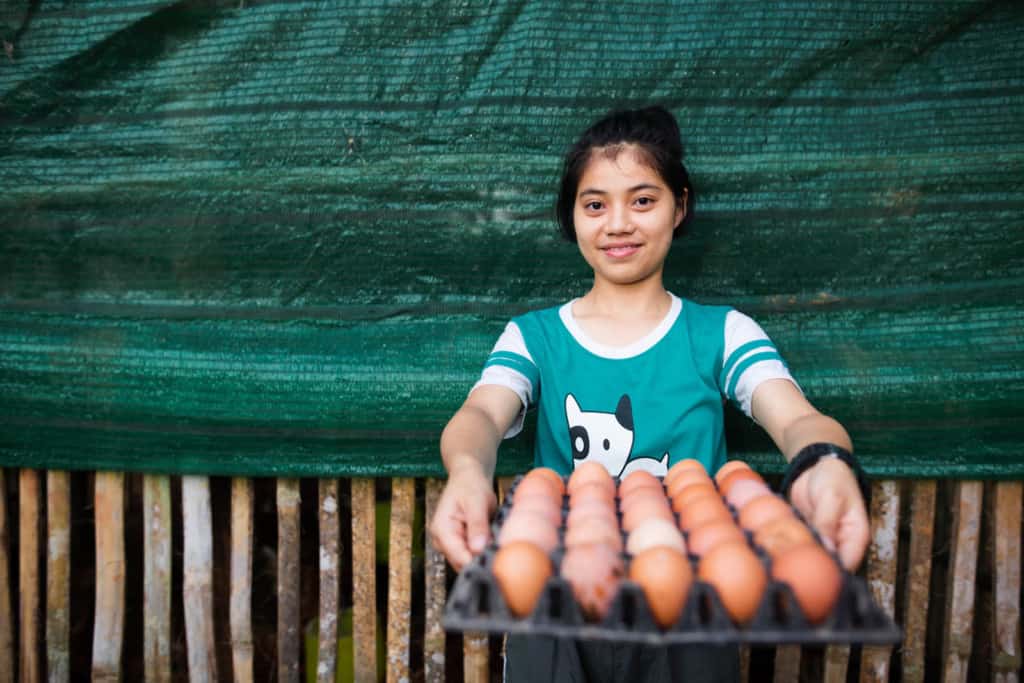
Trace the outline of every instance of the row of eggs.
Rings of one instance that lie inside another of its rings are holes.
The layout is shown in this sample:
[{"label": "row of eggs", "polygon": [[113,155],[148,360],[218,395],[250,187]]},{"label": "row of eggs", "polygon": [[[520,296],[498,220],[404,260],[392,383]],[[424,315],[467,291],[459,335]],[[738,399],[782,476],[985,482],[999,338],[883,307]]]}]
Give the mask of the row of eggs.
[{"label": "row of eggs", "polygon": [[[730,461],[711,478],[699,461],[690,458],[673,465],[663,480],[638,470],[618,482],[599,463],[582,463],[565,482],[554,470],[539,467],[525,474],[512,492],[511,505],[501,524],[491,568],[511,613],[520,618],[531,614],[547,581],[555,571],[551,557],[560,545],[564,550],[557,572],[571,585],[574,596],[588,622],[604,619],[622,580],[627,577],[641,587],[655,621],[662,628],[670,628],[680,617],[694,580],[699,579],[713,586],[731,619],[740,626],[751,622],[771,578],[789,585],[806,618],[812,623],[824,622],[837,602],[843,580],[839,566],[785,501],[773,493],[761,477],[742,461]],[[766,566],[748,538],[770,558]],[[567,513],[562,510],[568,496]]]}]

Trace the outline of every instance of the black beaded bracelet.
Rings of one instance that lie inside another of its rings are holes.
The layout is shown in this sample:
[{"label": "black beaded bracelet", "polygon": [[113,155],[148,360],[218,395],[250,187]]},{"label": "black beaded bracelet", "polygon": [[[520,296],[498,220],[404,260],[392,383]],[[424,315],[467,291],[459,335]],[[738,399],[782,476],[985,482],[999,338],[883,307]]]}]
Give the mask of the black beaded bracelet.
[{"label": "black beaded bracelet", "polygon": [[852,453],[841,447],[830,443],[813,443],[801,449],[788,465],[781,486],[781,493],[788,498],[792,486],[798,477],[824,457],[835,457],[849,466],[854,473],[863,498],[867,505],[870,500],[870,487],[866,475],[857,460]]}]

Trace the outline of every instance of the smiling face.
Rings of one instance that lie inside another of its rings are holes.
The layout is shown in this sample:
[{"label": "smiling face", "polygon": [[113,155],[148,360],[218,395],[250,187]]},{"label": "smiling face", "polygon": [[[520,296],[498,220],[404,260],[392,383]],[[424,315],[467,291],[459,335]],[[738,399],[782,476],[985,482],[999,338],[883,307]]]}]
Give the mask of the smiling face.
[{"label": "smiling face", "polygon": [[573,217],[578,245],[583,256],[595,272],[595,284],[630,285],[661,277],[665,260],[672,241],[673,231],[685,214],[685,201],[678,202],[660,175],[646,163],[633,146],[626,145],[614,150],[594,149],[578,184]]}]

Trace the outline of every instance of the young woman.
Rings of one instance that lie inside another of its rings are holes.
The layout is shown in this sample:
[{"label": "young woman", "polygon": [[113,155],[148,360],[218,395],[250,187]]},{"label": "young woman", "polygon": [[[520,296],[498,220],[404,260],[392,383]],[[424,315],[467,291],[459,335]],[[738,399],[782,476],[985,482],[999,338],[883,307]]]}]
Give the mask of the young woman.
[{"label": "young woman", "polygon": [[[584,296],[554,308],[532,312],[510,321],[491,354],[480,379],[442,433],[441,452],[449,477],[430,527],[431,539],[457,570],[486,547],[495,500],[492,482],[499,441],[519,432],[527,408],[539,411],[534,463],[568,475],[581,461],[596,460],[618,477],[640,468],[662,476],[678,459],[698,458],[712,475],[726,460],[721,398],[728,398],[766,430],[791,466],[786,486],[790,498],[850,570],[860,564],[868,542],[868,523],[850,438],[839,422],[818,412],[806,399],[771,342],[754,320],[728,307],[701,305],[666,292],[663,282],[664,263],[672,243],[692,216],[696,200],[685,169],[678,124],[666,109],[655,107],[612,113],[587,129],[566,157],[556,212],[563,237],[575,243],[594,274],[592,287]],[[506,677],[519,680],[589,678],[596,670],[623,680],[675,677],[692,668],[685,660],[699,660],[705,680],[729,679],[735,667],[708,669],[707,648],[662,648],[660,653],[626,647],[619,651],[556,640],[509,638]]]}]

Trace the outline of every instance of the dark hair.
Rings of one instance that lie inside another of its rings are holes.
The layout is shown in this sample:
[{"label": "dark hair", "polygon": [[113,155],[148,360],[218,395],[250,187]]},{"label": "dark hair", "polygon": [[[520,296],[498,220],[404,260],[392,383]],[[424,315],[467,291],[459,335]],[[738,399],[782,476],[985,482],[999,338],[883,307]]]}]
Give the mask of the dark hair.
[{"label": "dark hair", "polygon": [[683,217],[674,229],[673,239],[683,233],[694,212],[695,198],[686,169],[682,162],[683,150],[679,127],[673,115],[662,106],[652,106],[643,109],[614,111],[590,126],[575,143],[565,157],[556,206],[556,215],[562,237],[571,242],[576,242],[576,236],[573,215],[580,178],[595,149],[606,148],[629,144],[637,147],[642,161],[657,173],[666,184],[678,202],[686,195],[686,209]]}]

